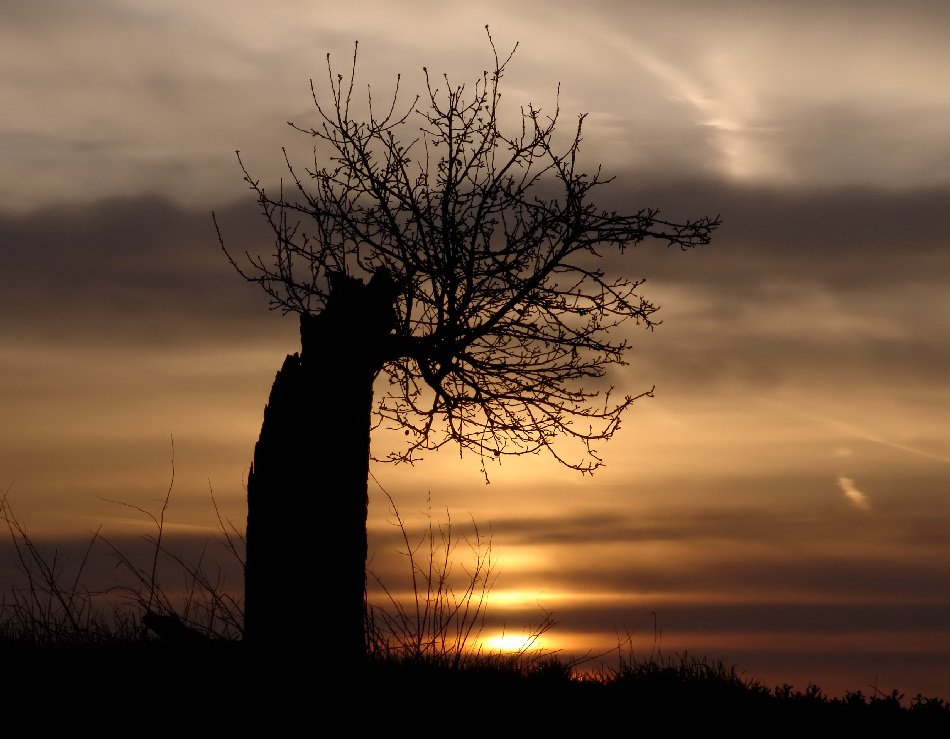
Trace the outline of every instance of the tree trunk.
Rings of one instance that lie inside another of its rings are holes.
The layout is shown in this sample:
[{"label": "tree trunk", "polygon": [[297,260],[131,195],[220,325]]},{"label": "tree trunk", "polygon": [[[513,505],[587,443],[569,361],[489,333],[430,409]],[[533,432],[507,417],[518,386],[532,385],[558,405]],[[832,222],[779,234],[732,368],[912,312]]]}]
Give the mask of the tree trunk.
[{"label": "tree trunk", "polygon": [[245,615],[245,640],[268,653],[285,647],[295,653],[308,644],[331,664],[354,664],[365,655],[364,618],[368,465],[374,378],[382,367],[383,347],[394,324],[393,293],[388,273],[380,270],[367,286],[357,279],[335,274],[326,308],[318,315],[301,314],[301,353],[288,356],[274,381],[248,481],[248,510]]}]

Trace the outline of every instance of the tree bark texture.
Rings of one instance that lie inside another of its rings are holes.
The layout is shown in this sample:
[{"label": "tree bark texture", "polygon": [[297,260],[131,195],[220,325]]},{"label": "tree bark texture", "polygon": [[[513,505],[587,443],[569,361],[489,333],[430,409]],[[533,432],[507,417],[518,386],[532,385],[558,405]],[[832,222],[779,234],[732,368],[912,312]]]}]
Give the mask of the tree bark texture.
[{"label": "tree bark texture", "polygon": [[353,663],[365,654],[364,623],[367,499],[373,383],[382,365],[382,348],[394,324],[393,295],[388,273],[380,272],[366,285],[354,278],[335,274],[326,308],[317,315],[301,314],[301,353],[287,356],[274,381],[248,479],[248,503],[245,616],[245,639],[249,644],[267,651],[282,649],[316,651],[332,663]]}]

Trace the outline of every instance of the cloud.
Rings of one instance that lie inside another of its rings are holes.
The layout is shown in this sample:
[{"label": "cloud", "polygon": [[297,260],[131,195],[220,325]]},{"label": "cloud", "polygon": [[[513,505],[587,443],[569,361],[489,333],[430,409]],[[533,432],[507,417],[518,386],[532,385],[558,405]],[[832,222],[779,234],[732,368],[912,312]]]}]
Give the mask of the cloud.
[{"label": "cloud", "polygon": [[328,10],[297,0],[274,6],[214,0],[199,5],[101,2],[77,8],[60,0],[31,7],[4,5],[0,27],[1,101],[8,112],[0,126],[0,145],[8,153],[0,207],[23,212],[47,203],[158,191],[179,203],[221,204],[241,191],[231,152],[241,148],[268,183],[280,176],[279,147],[285,143],[306,154],[310,142],[289,135],[284,121],[312,119],[308,79],[324,80],[326,51],[346,67],[355,39],[360,41],[359,79],[390,91],[399,71],[408,97],[422,85],[421,66],[461,81],[477,76],[491,59],[482,26],[488,22],[502,52],[522,41],[506,80],[505,100],[513,112],[530,100],[552,110],[558,80],[566,129],[576,113],[591,112],[585,147],[593,161],[604,160],[674,179],[702,175],[757,185],[834,186],[863,183],[896,189],[948,182],[946,136],[950,102],[943,28],[948,14],[936,4],[904,3],[898,8],[854,11],[848,3],[831,3],[821,11],[787,4],[762,4],[669,2],[657,6],[609,1],[579,10],[574,2],[457,4],[354,2]]},{"label": "cloud", "polygon": [[857,508],[863,510],[870,510],[871,506],[867,496],[856,487],[852,479],[845,477],[838,477],[838,484],[848,500]]},{"label": "cloud", "polygon": [[[103,200],[90,206],[50,207],[25,215],[0,217],[0,241],[4,246],[4,269],[0,279],[0,309],[9,318],[0,329],[8,344],[92,344],[174,346],[231,342],[256,333],[261,339],[280,316],[268,312],[264,294],[241,281],[220,250],[209,210],[180,208],[160,197]],[[239,254],[245,249],[267,249],[271,238],[254,208],[243,205],[223,209],[217,214],[229,247]],[[291,319],[289,331],[292,337],[296,330]]]},{"label": "cloud", "polygon": [[[944,392],[950,349],[944,340],[950,305],[945,286],[950,268],[942,240],[947,228],[946,187],[910,192],[841,189],[812,192],[764,191],[718,183],[636,183],[628,176],[617,182],[605,207],[661,204],[675,215],[722,211],[727,222],[710,247],[684,254],[655,244],[604,256],[605,271],[649,278],[642,291],[662,306],[658,331],[630,330],[630,366],[614,368],[607,380],[623,391],[638,392],[657,384],[657,398],[636,404],[624,428],[651,424],[649,469],[682,470],[673,460],[688,454],[717,475],[738,464],[799,473],[834,445],[872,438],[885,440],[894,454],[913,449],[928,464],[947,458],[946,427],[934,398]],[[256,286],[244,284],[221,255],[208,208],[180,206],[154,195],[0,216],[0,242],[5,250],[0,290],[6,406],[9,413],[33,418],[44,399],[57,398],[57,428],[77,429],[84,422],[126,433],[135,425],[150,424],[160,449],[169,429],[181,435],[183,406],[207,402],[202,429],[221,417],[217,406],[236,408],[241,374],[247,374],[246,419],[240,423],[251,439],[268,386],[283,356],[298,346],[296,321],[267,310],[266,298]],[[229,249],[267,254],[273,239],[250,195],[217,211]],[[21,440],[48,433],[50,417],[41,413]],[[623,457],[615,444],[603,448],[618,467]],[[102,409],[123,407],[129,412],[108,421]],[[744,460],[727,442],[747,447]],[[848,428],[819,421],[839,418]],[[895,455],[887,464],[907,465]]]}]

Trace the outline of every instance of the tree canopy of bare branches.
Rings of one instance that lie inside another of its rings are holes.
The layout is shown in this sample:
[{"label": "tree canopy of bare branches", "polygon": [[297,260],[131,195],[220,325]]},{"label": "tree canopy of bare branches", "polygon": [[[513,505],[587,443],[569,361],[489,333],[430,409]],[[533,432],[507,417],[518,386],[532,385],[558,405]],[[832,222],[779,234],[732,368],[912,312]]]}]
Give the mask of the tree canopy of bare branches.
[{"label": "tree canopy of bare branches", "polygon": [[[502,131],[500,83],[514,53],[500,58],[493,42],[494,66],[469,87],[425,74],[426,94],[400,109],[399,89],[381,110],[368,91],[368,116],[356,119],[356,53],[348,76],[334,74],[328,60],[330,100],[324,104],[311,84],[317,119],[315,127],[291,126],[315,140],[313,167],[299,169],[284,153],[290,180],[275,196],[241,166],[275,235],[275,250],[267,257],[228,258],[246,279],[262,286],[276,309],[303,314],[319,314],[350,278],[375,278],[382,298],[376,310],[391,313],[390,329],[374,349],[373,361],[389,381],[375,405],[376,421],[406,430],[406,447],[388,451],[389,459],[412,461],[420,452],[454,442],[484,458],[548,451],[569,468],[587,472],[602,464],[593,444],[611,437],[633,396],[614,397],[596,382],[611,364],[623,364],[627,344],[610,332],[628,320],[653,328],[656,306],[639,292],[641,281],[606,276],[596,261],[607,249],[625,250],[649,238],[684,249],[708,243],[719,219],[671,223],[649,208],[628,215],[598,209],[591,197],[611,179],[577,170],[584,118],[580,116],[567,143],[558,149],[555,140],[559,109],[548,114],[530,105],[521,109],[520,127],[509,133]],[[562,451],[556,440],[566,438],[581,443],[580,453]]]}]

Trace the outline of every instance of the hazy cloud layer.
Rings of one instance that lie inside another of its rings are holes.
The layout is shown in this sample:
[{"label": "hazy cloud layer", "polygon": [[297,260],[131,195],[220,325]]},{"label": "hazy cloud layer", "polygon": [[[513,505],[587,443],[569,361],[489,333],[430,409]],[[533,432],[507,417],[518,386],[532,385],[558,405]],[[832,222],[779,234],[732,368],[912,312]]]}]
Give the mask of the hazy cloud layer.
[{"label": "hazy cloud layer", "polygon": [[949,14],[940,3],[912,2],[868,8],[865,3],[662,3],[603,2],[581,8],[568,2],[483,3],[476,7],[358,0],[331,11],[297,0],[265,6],[246,3],[161,4],[99,1],[80,5],[59,1],[38,4],[6,3],[0,9],[0,75],[4,80],[1,102],[8,113],[0,127],[0,144],[8,154],[0,208],[20,210],[55,202],[158,191],[182,203],[221,204],[241,190],[234,178],[233,149],[243,149],[264,178],[277,175],[279,145],[294,141],[282,122],[310,118],[308,79],[325,80],[325,52],[333,52],[339,69],[347,66],[354,41],[361,41],[360,78],[386,94],[401,71],[408,95],[421,85],[421,66],[465,82],[491,62],[483,26],[491,23],[500,52],[522,42],[508,77],[507,98],[515,108],[529,99],[551,111],[559,80],[563,116],[587,112],[591,155],[674,179],[699,174],[755,184],[797,186],[867,184],[896,188],[947,183],[950,173],[946,132],[950,115],[950,76],[944,33]]},{"label": "hazy cloud layer", "polygon": [[[814,465],[828,445],[862,441],[938,466],[950,457],[942,401],[950,357],[944,337],[950,304],[943,286],[950,276],[944,241],[948,229],[942,190],[909,192],[824,190],[813,193],[755,190],[712,183],[705,189],[641,185],[622,198],[623,177],[607,193],[619,203],[659,203],[675,214],[720,212],[725,222],[713,245],[687,254],[648,244],[606,260],[609,269],[648,279],[642,290],[662,305],[663,324],[653,333],[631,329],[630,367],[613,369],[607,380],[632,393],[657,385],[657,399],[639,404],[627,423],[649,431],[647,443],[683,438],[707,447],[713,438],[744,452],[719,451],[693,465],[755,464],[783,468],[795,457]],[[268,385],[284,354],[298,348],[295,319],[267,311],[266,297],[234,273],[220,250],[208,209],[182,209],[154,196],[103,201],[89,208],[52,208],[0,218],[5,269],[0,279],[0,308],[9,319],[2,325],[5,408],[17,421],[16,448],[34,433],[49,433],[49,410],[35,410],[52,400],[64,415],[54,428],[78,427],[93,409],[139,408],[136,418],[113,418],[107,425],[123,431],[167,417],[154,432],[159,442],[182,426],[173,419],[201,398],[248,409],[242,427],[250,446]],[[218,209],[218,219],[230,249],[268,252],[271,243],[252,198]],[[852,469],[829,469],[832,485],[840,476],[855,479],[875,455],[864,453]],[[200,423],[208,434],[224,407]],[[181,406],[162,400],[166,392],[177,393]],[[615,451],[610,467],[625,466]],[[746,430],[751,422],[759,427],[750,439]],[[802,457],[803,444],[816,450]]]}]

